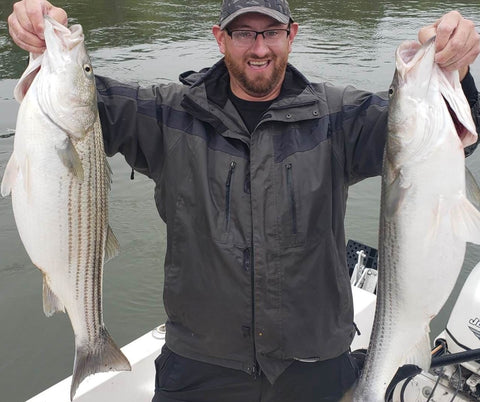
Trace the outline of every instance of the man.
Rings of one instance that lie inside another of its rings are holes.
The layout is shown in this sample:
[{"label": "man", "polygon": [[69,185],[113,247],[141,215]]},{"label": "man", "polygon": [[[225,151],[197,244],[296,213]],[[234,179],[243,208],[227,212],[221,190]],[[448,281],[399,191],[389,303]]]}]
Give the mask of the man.
[{"label": "man", "polygon": [[[154,179],[155,198],[160,216],[167,223],[164,300],[168,316],[166,346],[156,361],[155,402],[183,401],[222,402],[299,402],[338,401],[359,375],[347,351],[354,335],[353,308],[345,255],[344,217],[348,186],[363,178],[380,174],[386,133],[387,103],[385,96],[310,82],[287,62],[298,29],[285,0],[224,0],[219,24],[212,29],[224,58],[215,65],[198,73],[185,73],[180,76],[181,83],[140,88],[128,86],[103,77],[97,77],[98,101],[107,154],[122,152],[130,166]],[[453,11],[418,33],[422,42],[437,34],[437,62],[446,68],[459,70],[476,122],[480,122],[480,101],[468,67],[480,53],[480,39],[472,23]],[[44,51],[42,14],[47,14],[66,24],[66,13],[43,0],[25,0],[16,4],[8,22],[13,40],[26,51]]]}]

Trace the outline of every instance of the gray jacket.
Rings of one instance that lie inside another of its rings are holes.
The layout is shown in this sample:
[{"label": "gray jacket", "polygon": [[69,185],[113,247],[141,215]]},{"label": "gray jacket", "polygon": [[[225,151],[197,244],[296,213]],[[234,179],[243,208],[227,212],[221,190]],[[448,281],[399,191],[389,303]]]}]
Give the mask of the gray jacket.
[{"label": "gray jacket", "polygon": [[160,215],[167,225],[167,250],[165,262],[164,304],[168,315],[166,344],[175,352],[187,357],[245,371],[254,374],[260,367],[272,383],[295,358],[331,359],[348,350],[354,335],[352,296],[346,264],[344,222],[348,186],[364,178],[380,174],[386,133],[387,101],[385,97],[350,88],[339,88],[324,84],[312,84],[293,67],[289,65],[280,97],[273,103],[251,135],[227,95],[228,74],[222,59],[214,66],[199,73],[188,72],[181,76],[182,84],[159,85],[141,89],[98,77],[99,105],[107,155],[122,152],[132,168],[151,177],[155,183],[155,200]]}]

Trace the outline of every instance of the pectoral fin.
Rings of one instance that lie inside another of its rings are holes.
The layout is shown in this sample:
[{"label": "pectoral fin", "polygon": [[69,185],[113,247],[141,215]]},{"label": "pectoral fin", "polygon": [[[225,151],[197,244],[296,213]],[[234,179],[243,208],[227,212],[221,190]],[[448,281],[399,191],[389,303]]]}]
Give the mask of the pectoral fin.
[{"label": "pectoral fin", "polygon": [[69,137],[66,137],[62,147],[57,147],[57,153],[65,167],[82,183],[84,179],[84,172],[82,163],[77,151],[76,150]]},{"label": "pectoral fin", "polygon": [[453,209],[451,213],[451,221],[455,235],[464,240],[471,243],[480,244],[480,213],[466,197],[462,197]]},{"label": "pectoral fin", "polygon": [[1,197],[5,197],[9,195],[17,179],[19,168],[18,164],[15,157],[15,154],[13,153],[10,158],[7,164],[3,177],[0,188]]},{"label": "pectoral fin", "polygon": [[52,316],[56,312],[65,312],[65,308],[63,304],[53,291],[51,290],[46,277],[44,273],[43,278],[43,307],[45,315],[48,317]]},{"label": "pectoral fin", "polygon": [[389,184],[385,191],[384,202],[384,211],[386,219],[393,217],[400,208],[404,201],[405,197],[411,186],[406,186],[402,181],[401,173],[399,172],[396,176],[392,183]]},{"label": "pectoral fin", "polygon": [[105,263],[109,261],[111,259],[118,255],[119,251],[119,244],[117,239],[110,226],[108,226],[107,237],[105,249]]}]

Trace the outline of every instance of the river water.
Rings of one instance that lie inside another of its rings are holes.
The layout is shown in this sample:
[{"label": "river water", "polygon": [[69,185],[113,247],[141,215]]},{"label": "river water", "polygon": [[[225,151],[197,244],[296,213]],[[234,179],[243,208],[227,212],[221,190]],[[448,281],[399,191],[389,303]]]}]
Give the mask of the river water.
[{"label": "river water", "polygon": [[[109,1],[77,0],[55,2],[67,10],[71,23],[81,23],[96,73],[131,82],[147,83],[176,81],[179,73],[211,65],[221,57],[211,33],[211,27],[218,19],[220,0],[123,0]],[[463,1],[382,1],[358,0],[349,2],[308,0],[290,0],[293,17],[301,25],[290,61],[311,80],[347,84],[374,91],[388,89],[394,70],[394,51],[401,41],[415,38],[419,28],[434,21],[446,11],[457,9],[480,25],[480,6],[477,0]],[[10,198],[0,199],[0,401],[21,402],[72,373],[74,352],[73,335],[68,318],[61,313],[47,319],[43,314],[41,274],[31,263],[20,241],[13,218]],[[130,170],[120,155],[110,159],[114,175],[110,203],[111,225],[121,244],[121,254],[106,265],[104,281],[104,319],[111,333],[119,345],[124,345],[165,320],[162,298],[165,228],[154,207],[152,182],[138,174],[130,181]],[[16,47],[9,38],[6,23],[13,1],[1,0],[0,5],[0,177],[12,150],[17,106],[12,94],[14,85],[27,64],[27,54]],[[350,191],[346,224],[348,237],[373,246],[377,245],[380,186],[379,177],[354,185]],[[459,285],[463,282],[471,269],[480,259],[480,250],[469,246]],[[452,305],[452,300],[433,324],[431,332],[441,331]],[[467,162],[474,174],[480,178],[480,152],[476,152]],[[480,84],[480,62],[476,61],[471,70]]]}]

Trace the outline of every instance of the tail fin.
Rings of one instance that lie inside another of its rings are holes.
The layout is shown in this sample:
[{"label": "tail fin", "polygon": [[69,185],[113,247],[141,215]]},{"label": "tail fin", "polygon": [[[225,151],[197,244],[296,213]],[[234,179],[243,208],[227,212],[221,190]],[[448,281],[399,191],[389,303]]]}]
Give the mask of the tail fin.
[{"label": "tail fin", "polygon": [[131,371],[131,366],[128,360],[112,339],[104,325],[100,330],[100,335],[93,345],[76,345],[76,353],[70,395],[70,399],[72,400],[80,383],[89,375],[101,372],[116,371]]}]

